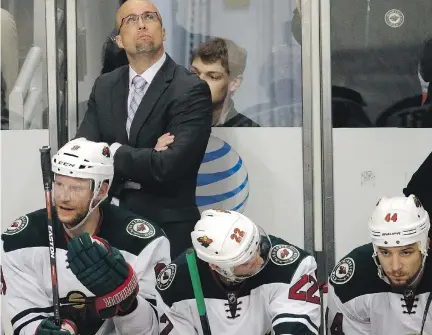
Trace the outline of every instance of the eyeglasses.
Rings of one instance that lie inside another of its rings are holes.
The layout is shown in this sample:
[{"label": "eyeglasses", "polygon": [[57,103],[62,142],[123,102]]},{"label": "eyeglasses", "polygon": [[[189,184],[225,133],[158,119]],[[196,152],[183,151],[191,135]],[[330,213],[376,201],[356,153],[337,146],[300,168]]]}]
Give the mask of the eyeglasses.
[{"label": "eyeglasses", "polygon": [[159,21],[161,21],[157,12],[145,12],[141,14],[131,14],[123,18],[119,27],[118,32],[119,32],[122,26],[125,25],[130,26],[134,26],[138,24],[140,17],[144,23],[151,23]]}]

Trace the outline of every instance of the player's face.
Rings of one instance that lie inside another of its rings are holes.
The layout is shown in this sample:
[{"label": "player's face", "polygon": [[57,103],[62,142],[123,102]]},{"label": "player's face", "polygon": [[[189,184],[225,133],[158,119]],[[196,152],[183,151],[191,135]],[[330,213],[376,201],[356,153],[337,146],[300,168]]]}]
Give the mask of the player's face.
[{"label": "player's face", "polygon": [[73,227],[80,223],[84,219],[88,212],[90,202],[93,197],[93,193],[91,190],[91,181],[87,179],[83,179],[60,175],[56,175],[54,185],[54,196],[58,218],[64,224],[69,227]]},{"label": "player's face", "polygon": [[213,105],[218,105],[222,104],[227,96],[229,83],[229,77],[225,69],[221,64],[220,60],[214,63],[204,63],[199,56],[193,60],[190,71],[195,74],[203,80],[206,81],[211,91],[212,101]]},{"label": "player's face", "polygon": [[419,249],[419,243],[415,243],[410,245],[400,247],[378,248],[378,253],[377,253],[379,261],[382,266],[385,273],[393,286],[398,287],[402,287],[408,285],[420,269],[422,262],[422,255]]},{"label": "player's face", "polygon": [[255,274],[259,272],[264,263],[264,259],[260,256],[259,250],[255,256],[249,261],[245,263],[235,267],[233,271],[233,274],[239,277],[250,276]]},{"label": "player's face", "polygon": [[155,6],[151,2],[143,1],[127,1],[120,9],[117,15],[117,23],[120,27],[119,35],[115,38],[120,48],[124,48],[128,54],[133,55],[141,53],[156,54],[163,51],[163,42],[165,39],[165,30],[162,25],[160,14]]}]

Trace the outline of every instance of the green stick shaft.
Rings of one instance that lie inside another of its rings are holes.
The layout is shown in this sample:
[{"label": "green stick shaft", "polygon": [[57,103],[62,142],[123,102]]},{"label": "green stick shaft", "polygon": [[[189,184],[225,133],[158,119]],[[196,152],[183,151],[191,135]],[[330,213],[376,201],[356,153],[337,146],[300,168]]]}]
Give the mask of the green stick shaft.
[{"label": "green stick shaft", "polygon": [[211,335],[211,332],[207,315],[205,303],[202,289],[201,282],[197,266],[195,252],[193,248],[189,248],[187,251],[186,256],[187,261],[195,298],[197,305],[198,313],[200,317],[202,327],[204,335]]}]

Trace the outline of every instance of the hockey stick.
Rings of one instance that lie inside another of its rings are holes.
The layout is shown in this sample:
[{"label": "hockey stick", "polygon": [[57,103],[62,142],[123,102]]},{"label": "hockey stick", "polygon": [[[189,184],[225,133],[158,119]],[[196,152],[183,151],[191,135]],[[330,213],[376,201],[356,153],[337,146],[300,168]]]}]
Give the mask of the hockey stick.
[{"label": "hockey stick", "polygon": [[196,262],[195,252],[193,248],[188,248],[186,255],[187,261],[195,298],[203,332],[204,335],[211,335],[211,331],[207,314],[201,283],[199,274]]},{"label": "hockey stick", "polygon": [[429,308],[431,304],[432,300],[432,293],[429,293],[429,295],[426,303],[425,310],[423,317],[421,330],[420,335],[423,335],[423,332],[427,316]]},{"label": "hockey stick", "polygon": [[56,263],[56,251],[54,242],[55,240],[55,231],[52,218],[52,177],[51,154],[50,155],[51,150],[50,146],[45,146],[40,149],[42,175],[45,193],[47,216],[47,222],[49,242],[50,261],[51,269],[51,278],[53,299],[54,317],[54,322],[59,326],[61,325],[60,316],[60,308],[58,286],[58,281]]}]

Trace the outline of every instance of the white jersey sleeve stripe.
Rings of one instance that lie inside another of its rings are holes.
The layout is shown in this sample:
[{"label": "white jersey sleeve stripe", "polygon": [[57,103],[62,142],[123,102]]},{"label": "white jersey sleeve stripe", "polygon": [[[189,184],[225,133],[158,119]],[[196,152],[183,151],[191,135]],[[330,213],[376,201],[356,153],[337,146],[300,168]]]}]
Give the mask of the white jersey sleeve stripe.
[{"label": "white jersey sleeve stripe", "polygon": [[22,319],[28,319],[28,316],[31,314],[36,314],[34,313],[40,314],[44,314],[42,315],[48,316],[53,313],[53,307],[47,307],[43,308],[30,308],[22,311],[14,316],[11,320],[12,325],[14,325],[14,324]]},{"label": "white jersey sleeve stripe", "polygon": [[24,322],[19,326],[14,329],[14,335],[20,335],[22,329],[27,326],[33,323],[35,323],[35,324],[31,329],[27,329],[26,328],[25,333],[31,334],[29,333],[34,333],[33,329],[34,327],[34,331],[39,325],[41,320],[43,320],[47,317],[40,315],[37,316]]},{"label": "white jersey sleeve stripe", "polygon": [[313,323],[308,315],[303,315],[284,313],[285,314],[280,314],[275,317],[272,322],[273,328],[277,334],[294,334],[292,335],[301,334],[306,334],[305,332],[306,328],[308,333],[318,335],[319,333],[318,327]]}]

